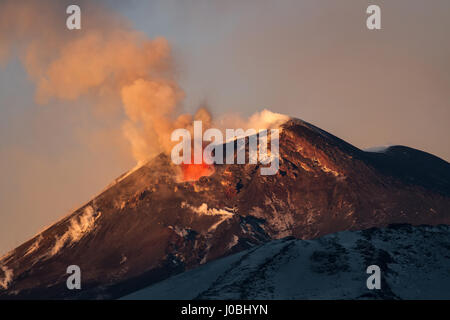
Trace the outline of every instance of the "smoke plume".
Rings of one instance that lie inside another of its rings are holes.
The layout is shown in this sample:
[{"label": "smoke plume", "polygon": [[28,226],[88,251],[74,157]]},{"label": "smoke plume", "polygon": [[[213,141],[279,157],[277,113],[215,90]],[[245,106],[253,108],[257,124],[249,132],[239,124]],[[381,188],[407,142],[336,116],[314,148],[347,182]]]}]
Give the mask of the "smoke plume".
[{"label": "smoke plume", "polygon": [[87,3],[82,5],[82,30],[68,31],[65,24],[66,15],[64,6],[53,1],[26,1],[19,3],[15,1],[5,1],[0,6],[0,62],[4,62],[13,52],[18,54],[30,78],[36,85],[36,103],[45,104],[53,99],[62,100],[75,100],[81,97],[87,97],[91,103],[100,107],[106,112],[114,111],[115,101],[121,101],[126,119],[123,124],[123,132],[131,144],[133,155],[138,162],[142,163],[157,153],[167,149],[171,131],[177,126],[184,125],[192,120],[189,115],[181,115],[180,103],[184,95],[175,80],[169,44],[164,38],[150,39],[132,28],[124,21],[106,8],[94,7]]},{"label": "smoke plume", "polygon": [[[14,53],[19,56],[30,78],[36,85],[35,99],[38,104],[45,104],[52,100],[75,100],[82,97],[105,112],[114,112],[119,102],[125,116],[122,127],[123,133],[130,143],[133,156],[140,165],[159,152],[168,152],[172,145],[170,138],[171,132],[178,128],[192,129],[192,120],[202,120],[204,130],[211,126],[213,121],[207,107],[201,106],[194,116],[182,112],[182,104],[184,93],[177,83],[169,43],[163,38],[151,39],[129,26],[127,22],[106,8],[82,2],[82,30],[67,30],[65,22],[65,2],[45,1],[24,1],[20,3],[8,0],[0,5],[0,62],[4,62]],[[239,117],[228,116],[215,121],[215,126],[224,127],[223,123],[227,123],[228,127],[246,127],[250,125],[257,129],[267,128],[273,122],[274,114],[265,111],[244,121]]]}]

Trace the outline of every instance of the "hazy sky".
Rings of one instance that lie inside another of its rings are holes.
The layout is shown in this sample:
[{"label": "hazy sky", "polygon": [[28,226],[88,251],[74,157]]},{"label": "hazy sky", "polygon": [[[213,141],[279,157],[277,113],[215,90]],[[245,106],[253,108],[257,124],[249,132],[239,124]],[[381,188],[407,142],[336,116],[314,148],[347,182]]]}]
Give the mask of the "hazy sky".
[{"label": "hazy sky", "polygon": [[[336,0],[206,1],[197,0],[175,1],[168,0],[154,1],[135,0],[131,1],[105,1],[105,5],[127,19],[133,27],[151,37],[162,36],[168,40],[174,57],[176,79],[185,93],[184,108],[192,112],[205,100],[213,113],[217,115],[235,111],[247,116],[264,108],[306,120],[361,148],[391,144],[407,145],[432,153],[449,161],[450,71],[450,0],[406,0],[386,1]],[[88,200],[120,174],[134,166],[134,161],[117,125],[124,114],[119,111],[112,116],[104,117],[101,110],[93,110],[83,97],[70,101],[53,100],[41,106],[35,102],[36,87],[16,55],[0,67],[0,246],[0,254],[20,244],[48,225]],[[366,9],[369,4],[379,4],[382,11],[382,31],[369,31],[366,27]],[[63,22],[65,16],[64,7],[60,13]],[[38,11],[35,19],[41,19]]]}]

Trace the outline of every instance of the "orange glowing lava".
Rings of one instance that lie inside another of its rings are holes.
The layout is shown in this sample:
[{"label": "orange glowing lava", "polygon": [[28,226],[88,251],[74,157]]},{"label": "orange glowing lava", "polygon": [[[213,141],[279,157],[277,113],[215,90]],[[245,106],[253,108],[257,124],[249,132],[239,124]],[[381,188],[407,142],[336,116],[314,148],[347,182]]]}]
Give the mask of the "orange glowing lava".
[{"label": "orange glowing lava", "polygon": [[207,176],[211,175],[214,171],[214,167],[213,165],[209,165],[203,162],[204,163],[198,164],[182,164],[181,167],[182,171],[183,181],[195,181],[199,179],[199,178],[203,176]]}]

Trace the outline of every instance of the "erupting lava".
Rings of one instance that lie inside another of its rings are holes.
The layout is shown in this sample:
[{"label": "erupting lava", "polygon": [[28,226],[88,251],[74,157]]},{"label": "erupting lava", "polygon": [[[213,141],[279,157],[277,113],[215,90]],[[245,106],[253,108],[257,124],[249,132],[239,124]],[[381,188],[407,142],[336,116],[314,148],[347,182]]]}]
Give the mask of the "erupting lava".
[{"label": "erupting lava", "polygon": [[[214,170],[214,165],[206,163],[204,157],[203,153],[205,146],[203,143],[198,151],[195,150],[191,153],[191,159],[190,163],[181,162],[181,177],[182,181],[195,181],[199,180],[202,176],[209,176],[214,173],[215,169]],[[195,163],[195,158],[194,153],[198,152],[199,158],[202,159],[200,163]]]},{"label": "erupting lava", "polygon": [[211,165],[207,164],[203,162],[200,164],[192,164],[194,163],[188,164],[181,164],[182,173],[182,177],[183,181],[195,181],[199,179],[199,178],[203,176],[207,176],[211,175],[214,171],[214,169],[213,165]]}]

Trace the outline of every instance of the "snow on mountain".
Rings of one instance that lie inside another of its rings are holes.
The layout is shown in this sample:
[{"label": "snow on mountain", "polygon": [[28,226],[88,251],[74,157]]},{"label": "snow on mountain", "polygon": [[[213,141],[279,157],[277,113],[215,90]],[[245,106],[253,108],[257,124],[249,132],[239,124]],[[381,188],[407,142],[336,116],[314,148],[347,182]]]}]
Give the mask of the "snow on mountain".
[{"label": "snow on mountain", "polygon": [[379,146],[371,147],[364,149],[364,151],[369,152],[382,153],[387,151],[390,147],[389,145],[384,145],[386,146]]},{"label": "snow on mountain", "polygon": [[83,236],[85,234],[91,231],[94,226],[95,221],[100,217],[101,213],[95,212],[92,206],[86,206],[82,215],[73,217],[70,221],[70,225],[67,231],[61,236],[57,238],[54,246],[51,251],[51,255],[57,254],[65,245],[74,243],[80,240]]},{"label": "snow on mountain", "polygon": [[0,266],[0,270],[2,271],[3,275],[3,277],[0,277],[0,287],[2,287],[4,289],[8,289],[10,283],[11,283],[13,276],[13,271],[5,266]]},{"label": "snow on mountain", "polygon": [[[298,240],[291,238],[276,240],[267,243],[209,263],[193,270],[188,271],[126,296],[121,299],[450,299],[450,226],[442,225],[434,227],[427,226],[393,225],[387,228],[358,231],[346,231],[329,235],[313,240]],[[381,290],[369,290],[366,285],[367,278],[371,275],[365,272],[369,265],[378,265],[381,270]]]},{"label": "snow on mountain", "polygon": [[[397,223],[437,225],[450,223],[450,164],[432,155],[408,147],[394,146],[384,153],[365,152],[314,126],[298,119],[291,119],[283,124],[279,136],[279,170],[273,175],[260,175],[260,164],[216,164],[212,173],[197,180],[182,181],[178,178],[181,168],[172,163],[167,155],[161,154],[119,178],[99,195],[0,259],[0,299],[107,299],[120,297],[183,272],[245,250],[252,250],[266,242],[290,236],[300,239],[312,239],[345,230],[360,230]],[[82,290],[67,290],[67,265],[79,265],[82,271]],[[266,112],[259,120],[276,124],[287,119]],[[325,258],[320,264],[325,267],[330,263]],[[248,143],[244,148],[248,156]]]}]

